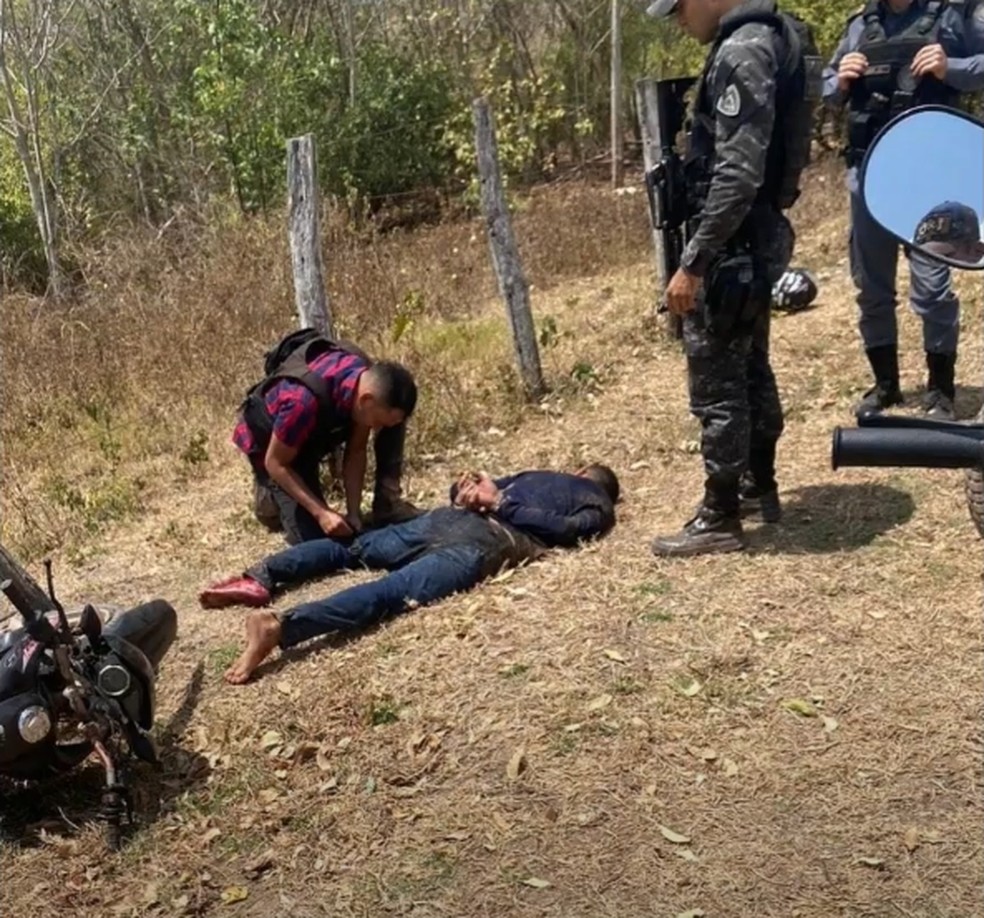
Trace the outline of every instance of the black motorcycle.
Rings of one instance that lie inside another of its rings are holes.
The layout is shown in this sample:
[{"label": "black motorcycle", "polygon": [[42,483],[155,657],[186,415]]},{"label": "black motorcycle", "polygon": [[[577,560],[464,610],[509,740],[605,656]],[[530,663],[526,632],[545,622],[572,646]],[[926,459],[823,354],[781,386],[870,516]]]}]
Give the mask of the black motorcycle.
[{"label": "black motorcycle", "polygon": [[[939,106],[924,106],[899,115],[882,130],[866,154],[860,181],[865,205],[872,217],[911,253],[915,252],[953,268],[984,271],[984,123],[964,112]],[[984,539],[984,406],[973,423],[948,422],[886,414],[860,419],[858,429],[834,429],[832,466],[880,466],[966,469],[965,486],[968,508],[980,536]]]},{"label": "black motorcycle", "polygon": [[36,781],[74,769],[94,754],[106,770],[101,813],[107,824],[107,843],[112,850],[120,846],[122,822],[131,816],[130,798],[122,773],[128,754],[156,765],[157,753],[150,731],[154,723],[156,670],[178,633],[174,607],[159,599],[119,613],[87,605],[77,614],[68,614],[54,595],[50,563],[46,563],[48,594],[0,545],[0,588],[23,619],[22,627],[0,633],[0,775],[15,781]]}]

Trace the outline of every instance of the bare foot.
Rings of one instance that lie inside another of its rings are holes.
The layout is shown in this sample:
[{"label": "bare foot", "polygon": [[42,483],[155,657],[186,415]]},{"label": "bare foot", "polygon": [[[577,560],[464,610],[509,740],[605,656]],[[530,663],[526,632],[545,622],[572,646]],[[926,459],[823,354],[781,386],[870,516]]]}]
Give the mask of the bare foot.
[{"label": "bare foot", "polygon": [[245,684],[259,665],[278,645],[281,634],[281,625],[274,613],[263,611],[250,613],[246,620],[247,642],[246,649],[234,664],[226,672],[223,679],[230,684],[239,685]]}]

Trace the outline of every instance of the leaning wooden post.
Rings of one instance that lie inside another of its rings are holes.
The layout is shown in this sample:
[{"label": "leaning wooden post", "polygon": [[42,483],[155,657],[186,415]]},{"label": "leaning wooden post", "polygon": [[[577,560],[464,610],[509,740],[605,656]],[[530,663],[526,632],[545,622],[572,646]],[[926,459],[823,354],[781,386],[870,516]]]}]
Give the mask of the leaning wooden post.
[{"label": "leaning wooden post", "polygon": [[611,179],[613,189],[620,189],[623,184],[623,144],[621,98],[622,69],[621,54],[622,49],[620,0],[611,0],[611,75],[610,100],[611,158]]},{"label": "leaning wooden post", "polygon": [[[641,79],[636,82],[635,89],[645,171],[647,175],[660,162],[662,142],[658,115],[657,96],[657,81],[653,79]],[[651,220],[651,228],[656,268],[658,296],[654,302],[654,313],[669,282],[670,278],[666,276],[662,233],[652,226]],[[666,329],[671,336],[678,339],[682,336],[681,322],[673,313],[666,312]]]},{"label": "leaning wooden post", "polygon": [[492,112],[486,99],[478,98],[473,103],[478,171],[480,180],[481,204],[487,228],[492,258],[500,292],[505,302],[512,333],[515,351],[526,393],[530,399],[536,399],[545,392],[545,388],[529,300],[528,285],[523,272],[506,203],[498,161],[497,145]]},{"label": "leaning wooden post", "polygon": [[301,328],[314,328],[328,335],[333,334],[333,325],[325,286],[320,227],[320,197],[318,193],[316,151],[312,134],[301,136],[287,141],[288,203],[288,228],[294,279],[295,300]]}]

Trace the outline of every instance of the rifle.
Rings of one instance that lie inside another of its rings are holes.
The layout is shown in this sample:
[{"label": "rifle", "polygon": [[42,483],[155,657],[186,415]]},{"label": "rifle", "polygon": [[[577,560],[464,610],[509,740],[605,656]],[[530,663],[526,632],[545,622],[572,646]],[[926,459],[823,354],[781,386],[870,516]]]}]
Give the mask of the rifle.
[{"label": "rifle", "polygon": [[[697,81],[695,76],[647,82],[655,89],[655,99],[649,98],[654,105],[644,112],[644,126],[649,136],[648,147],[655,148],[651,159],[647,156],[645,180],[653,230],[658,237],[657,252],[658,282],[661,288],[659,313],[668,313],[662,294],[678,268],[686,241],[686,224],[689,214],[682,158],[676,148],[676,139],[683,127],[687,111],[686,94]],[[682,337],[682,326],[678,317],[672,315],[668,320],[669,329],[674,338]]]}]

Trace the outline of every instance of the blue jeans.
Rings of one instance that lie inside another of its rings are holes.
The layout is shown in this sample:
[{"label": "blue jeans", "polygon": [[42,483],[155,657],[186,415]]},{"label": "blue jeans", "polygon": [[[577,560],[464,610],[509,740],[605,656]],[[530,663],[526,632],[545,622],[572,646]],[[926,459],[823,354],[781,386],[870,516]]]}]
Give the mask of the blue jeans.
[{"label": "blue jeans", "polygon": [[[858,186],[857,169],[851,169],[848,174],[851,208],[850,260],[853,279],[858,291],[857,300],[860,312],[859,326],[865,349],[897,344],[896,284],[899,243],[870,216],[864,207]],[[914,252],[910,258],[910,301],[913,312],[922,320],[924,350],[931,353],[956,354],[960,329],[959,316],[960,306],[958,298],[951,288],[950,268]]]},{"label": "blue jeans", "polygon": [[[275,508],[272,521],[261,514],[258,505],[255,511],[258,519],[270,529],[278,522],[288,544],[294,545],[313,540],[321,540],[326,536],[316,519],[273,481],[265,470],[262,453],[249,458],[258,492],[271,497]],[[374,451],[376,463],[376,476],[372,510],[374,514],[387,513],[401,496],[400,484],[402,471],[406,424],[402,423],[393,427],[381,429],[374,437]],[[300,451],[291,468],[320,502],[325,503],[320,479],[322,462],[327,454],[324,449],[307,448]]]},{"label": "blue jeans", "polygon": [[[284,649],[328,632],[363,630],[387,616],[405,611],[413,604],[426,605],[476,586],[496,565],[481,540],[468,538],[468,528],[489,525],[474,515],[452,510],[452,518],[439,511],[428,513],[407,522],[364,533],[348,545],[326,538],[302,543],[270,557],[246,573],[269,588],[311,580],[337,571],[364,568],[391,571],[384,577],[340,591],[324,599],[293,606],[283,615],[280,646]],[[447,538],[447,519],[459,519],[467,525],[460,538]]]}]

